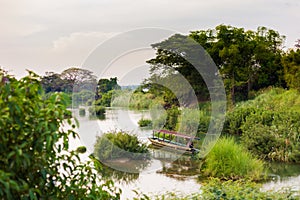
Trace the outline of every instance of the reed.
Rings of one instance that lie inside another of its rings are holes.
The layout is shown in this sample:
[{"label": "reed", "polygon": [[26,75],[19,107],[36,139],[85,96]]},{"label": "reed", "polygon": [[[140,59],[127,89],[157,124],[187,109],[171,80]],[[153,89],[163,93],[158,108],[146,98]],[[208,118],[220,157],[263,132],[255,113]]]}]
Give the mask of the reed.
[{"label": "reed", "polygon": [[206,157],[202,166],[202,170],[205,176],[220,178],[226,180],[232,179],[230,180],[244,179],[255,180],[259,180],[263,178],[264,170],[264,163],[260,160],[257,159],[249,152],[242,146],[236,143],[233,138],[229,137],[221,137],[217,142]]}]

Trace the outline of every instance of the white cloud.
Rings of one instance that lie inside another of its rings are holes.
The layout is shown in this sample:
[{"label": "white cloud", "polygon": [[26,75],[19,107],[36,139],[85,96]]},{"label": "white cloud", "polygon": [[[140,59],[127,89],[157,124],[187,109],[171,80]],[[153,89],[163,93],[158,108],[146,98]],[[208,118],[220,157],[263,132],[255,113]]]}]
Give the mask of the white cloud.
[{"label": "white cloud", "polygon": [[53,41],[53,45],[52,50],[54,52],[68,52],[81,51],[79,52],[86,51],[90,51],[102,42],[116,34],[117,33],[95,32],[75,32],[73,33],[72,33],[68,36],[64,36],[57,39],[57,40]]}]

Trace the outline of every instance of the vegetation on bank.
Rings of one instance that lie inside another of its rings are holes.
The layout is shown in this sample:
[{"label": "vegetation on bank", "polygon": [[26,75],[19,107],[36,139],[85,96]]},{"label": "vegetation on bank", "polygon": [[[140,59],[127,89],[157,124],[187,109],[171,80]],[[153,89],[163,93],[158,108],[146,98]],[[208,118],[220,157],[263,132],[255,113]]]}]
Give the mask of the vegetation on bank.
[{"label": "vegetation on bank", "polygon": [[214,177],[219,178],[223,180],[236,180],[240,179],[257,180],[265,179],[264,175],[265,171],[263,162],[257,159],[250,153],[241,145],[236,143],[233,138],[225,137],[221,137],[217,142],[211,149],[207,156],[205,157],[201,166],[201,177]]},{"label": "vegetation on bank", "polygon": [[261,191],[261,185],[250,181],[241,180],[237,181],[231,181],[233,180],[226,181],[222,181],[216,178],[213,178],[207,182],[201,187],[202,193],[201,195],[197,195],[202,199],[209,200],[221,199],[225,200],[238,199],[261,199],[284,200],[295,200],[299,198],[298,194],[296,192],[289,189],[285,189],[280,191]]},{"label": "vegetation on bank", "polygon": [[300,96],[298,90],[286,90],[278,88],[272,88],[263,92],[253,100],[252,100],[238,104],[232,111],[228,113],[224,129],[224,133],[232,134],[240,136],[241,143],[253,153],[261,158],[275,161],[294,162],[300,162],[300,101]]},{"label": "vegetation on bank", "polygon": [[97,138],[94,147],[94,155],[101,160],[112,160],[120,158],[139,159],[148,159],[149,157],[149,152],[146,144],[141,143],[138,139],[136,135],[132,135],[126,132],[118,131],[120,132],[110,132],[106,133],[100,137],[99,135]]},{"label": "vegetation on bank", "polygon": [[92,159],[85,162],[80,161],[79,153],[84,149],[74,150],[69,150],[69,137],[77,138],[77,134],[73,130],[76,126],[71,118],[70,111],[67,110],[67,98],[59,93],[55,93],[43,100],[43,90],[40,84],[38,76],[31,71],[27,77],[17,80],[0,70],[0,130],[1,134],[0,141],[0,199],[95,199],[99,198],[106,199],[120,199],[120,191],[116,189],[111,181],[104,182],[101,178],[94,173],[95,169]]},{"label": "vegetation on bank", "polygon": [[104,119],[105,118],[106,108],[102,106],[99,106],[95,105],[90,107],[89,106],[88,112],[89,110],[89,116],[92,117],[96,117],[100,119]]},{"label": "vegetation on bank", "polygon": [[160,195],[156,195],[149,197],[150,196],[145,197],[143,196],[139,199],[151,199],[162,200],[160,199],[167,200],[188,200],[192,199],[215,200],[231,200],[235,199],[238,200],[259,199],[264,200],[262,199],[279,200],[294,200],[299,199],[300,194],[287,188],[279,191],[264,191],[260,189],[262,185],[249,181],[242,180],[234,181],[230,180],[226,181],[223,181],[217,178],[212,178],[206,182],[200,187],[201,192],[197,193],[187,194],[178,193],[174,192],[168,192],[164,194]]}]

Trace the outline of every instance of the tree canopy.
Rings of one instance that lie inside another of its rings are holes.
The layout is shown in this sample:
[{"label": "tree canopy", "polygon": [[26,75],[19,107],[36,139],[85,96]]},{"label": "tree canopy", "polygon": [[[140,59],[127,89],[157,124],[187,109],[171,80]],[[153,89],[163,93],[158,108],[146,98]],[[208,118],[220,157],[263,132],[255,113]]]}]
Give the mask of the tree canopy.
[{"label": "tree canopy", "polygon": [[[217,66],[222,77],[230,100],[234,104],[236,100],[244,100],[248,99],[251,90],[257,90],[271,85],[278,86],[285,86],[285,82],[283,76],[283,67],[281,63],[282,45],[284,41],[285,37],[281,35],[276,31],[263,27],[258,27],[257,31],[247,30],[227,25],[220,25],[213,29],[193,31],[188,36],[204,48],[211,57]],[[185,36],[177,35],[172,36],[166,40],[152,45],[156,52],[156,57],[148,61],[151,65],[151,69],[152,77],[148,80],[148,84],[166,70],[168,66],[174,69],[186,78],[193,88],[196,94],[199,99],[209,99],[208,91],[204,81],[195,68],[191,59],[187,59],[187,51],[193,57],[198,57],[197,52],[191,49],[195,49],[195,44],[186,42],[185,43],[179,42]]]},{"label": "tree canopy", "polygon": [[46,75],[42,77],[41,81],[43,86],[46,92],[50,92],[63,91],[68,93],[75,92],[79,92],[83,90],[95,91],[95,90],[97,83],[96,76],[90,71],[89,70],[80,68],[73,67],[65,70],[60,74],[52,72],[46,72]]}]

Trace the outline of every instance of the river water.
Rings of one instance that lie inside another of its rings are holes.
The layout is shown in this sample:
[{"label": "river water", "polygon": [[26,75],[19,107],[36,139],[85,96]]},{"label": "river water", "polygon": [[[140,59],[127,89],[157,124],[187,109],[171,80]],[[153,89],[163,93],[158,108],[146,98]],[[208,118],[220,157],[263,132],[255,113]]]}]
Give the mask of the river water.
[{"label": "river water", "polygon": [[[197,179],[199,173],[198,169],[199,163],[190,156],[180,156],[169,152],[151,149],[151,160],[145,164],[140,165],[124,160],[114,164],[106,163],[104,167],[108,173],[109,178],[113,178],[117,186],[122,189],[122,199],[132,199],[135,195],[134,190],[139,191],[148,195],[158,195],[168,192],[175,192],[183,194],[195,193],[200,191],[201,184]],[[146,111],[140,111],[117,108],[107,109],[105,119],[101,120],[95,119],[89,119],[88,114],[82,118],[78,114],[78,110],[74,110],[74,116],[78,119],[80,126],[77,131],[81,140],[72,140],[70,144],[74,147],[83,145],[87,147],[87,153],[82,156],[86,157],[93,152],[95,142],[97,137],[108,131],[121,130],[136,134],[141,141],[145,143],[149,143],[147,138],[151,136],[152,132],[150,129],[139,128],[137,121],[142,118],[149,118],[149,113]],[[274,164],[270,164],[270,172],[272,175],[272,179],[263,185],[263,190],[278,189],[285,187],[289,187],[295,189],[300,190],[300,165]],[[133,173],[128,169],[133,167],[142,166]],[[114,169],[122,169],[120,171]]]}]

